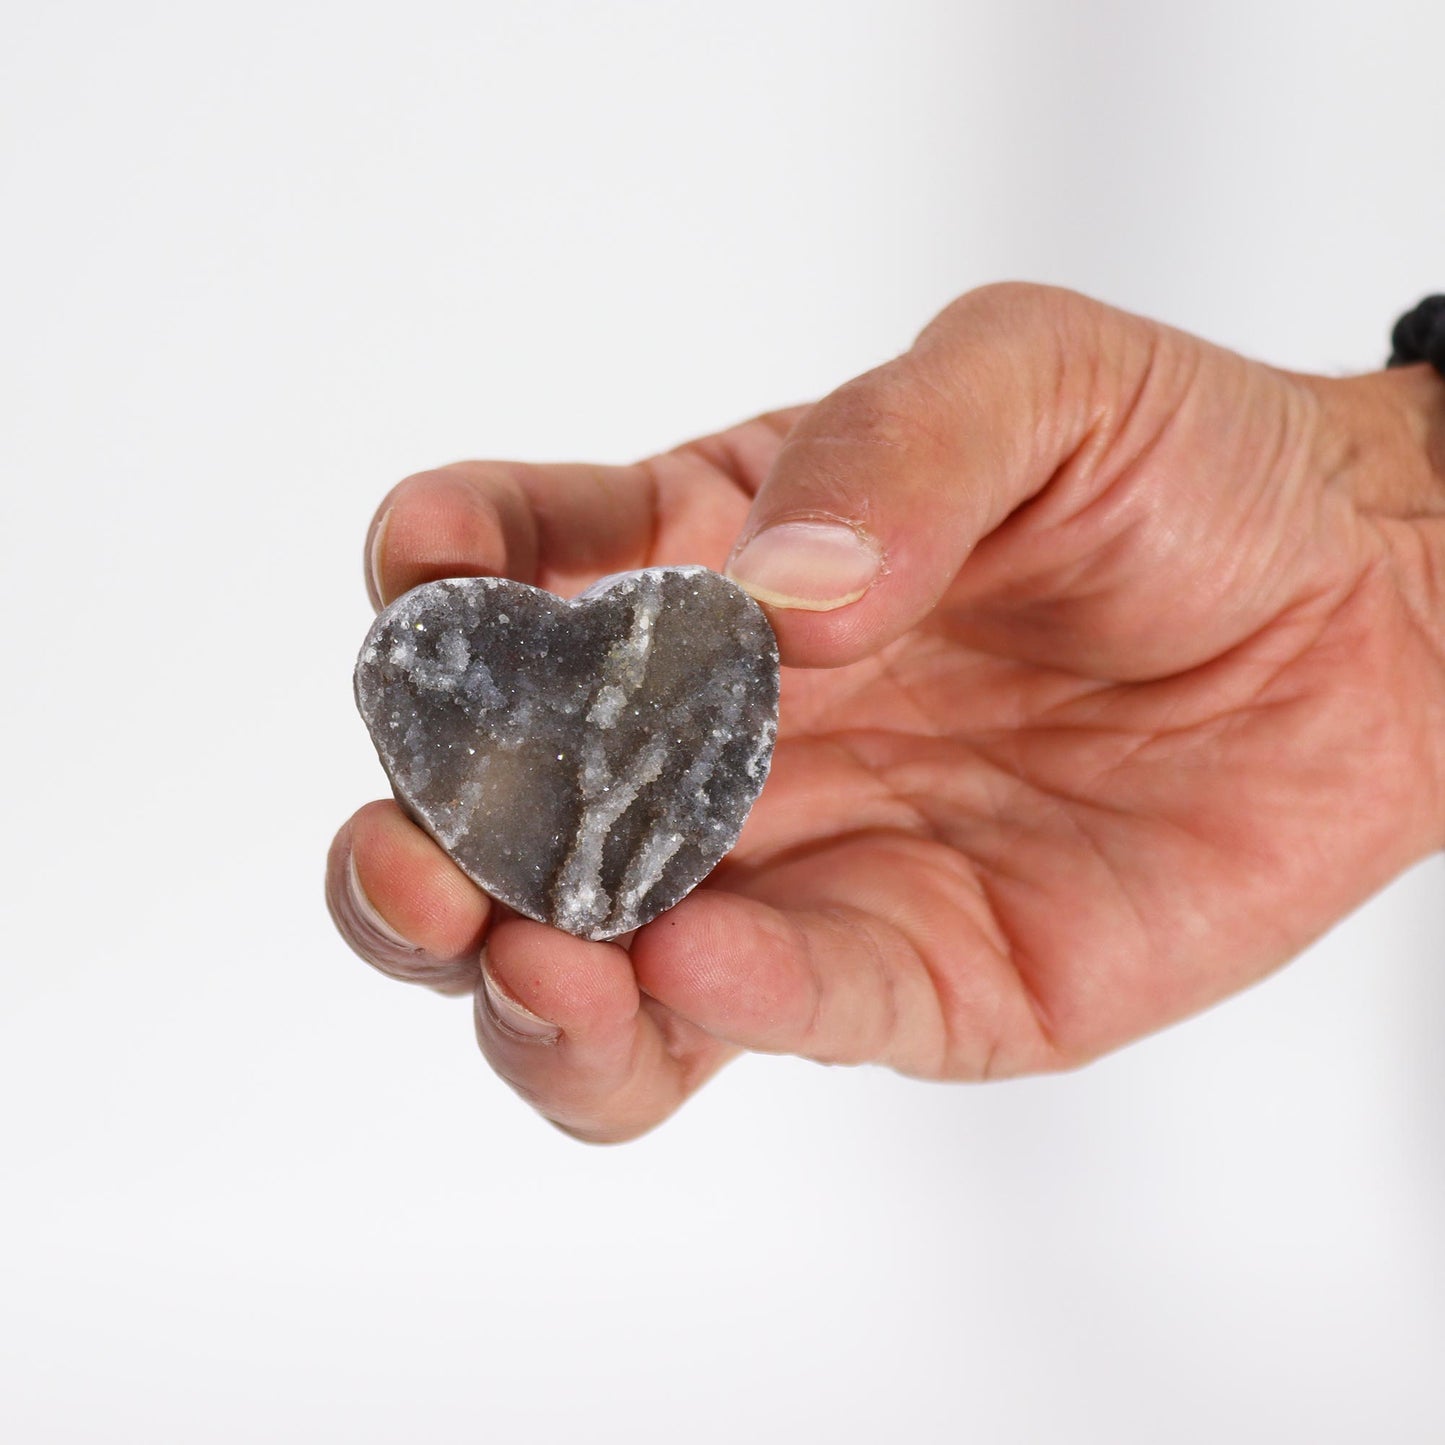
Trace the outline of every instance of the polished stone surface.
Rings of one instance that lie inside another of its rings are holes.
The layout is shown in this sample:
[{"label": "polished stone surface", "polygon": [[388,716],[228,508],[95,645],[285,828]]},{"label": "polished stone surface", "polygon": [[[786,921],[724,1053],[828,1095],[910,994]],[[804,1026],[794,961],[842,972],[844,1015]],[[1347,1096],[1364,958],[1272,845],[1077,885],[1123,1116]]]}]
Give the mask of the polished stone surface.
[{"label": "polished stone surface", "polygon": [[740,588],[710,569],[689,566],[648,569],[605,578],[573,601],[503,578],[434,581],[404,595],[379,614],[362,647],[355,673],[357,703],[400,802],[480,887],[516,911],[583,937],[603,939],[637,928],[686,896],[732,847],[768,772],[776,730],[779,677],[776,642],[763,612]]}]

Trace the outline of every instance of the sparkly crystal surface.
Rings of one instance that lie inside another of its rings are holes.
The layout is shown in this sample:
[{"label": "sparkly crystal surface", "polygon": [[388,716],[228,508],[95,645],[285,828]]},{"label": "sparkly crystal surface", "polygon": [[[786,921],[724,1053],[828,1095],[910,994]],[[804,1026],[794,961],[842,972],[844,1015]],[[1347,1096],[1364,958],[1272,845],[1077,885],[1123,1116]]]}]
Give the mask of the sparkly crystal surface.
[{"label": "sparkly crystal surface", "polygon": [[685,897],[733,846],[768,773],[776,731],[779,679],[777,645],[762,610],[740,588],[710,569],[682,565],[616,574],[571,600],[500,577],[452,579],[425,584],[397,599],[378,616],[362,647],[355,671],[356,700],[399,801],[476,883],[515,911],[586,938],[607,939],[642,925]]}]

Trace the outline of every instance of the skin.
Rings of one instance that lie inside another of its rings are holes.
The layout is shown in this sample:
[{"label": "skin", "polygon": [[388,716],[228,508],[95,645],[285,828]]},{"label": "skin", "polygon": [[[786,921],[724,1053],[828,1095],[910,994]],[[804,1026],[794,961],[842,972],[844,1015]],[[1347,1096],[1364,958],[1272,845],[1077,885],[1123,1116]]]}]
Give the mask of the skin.
[{"label": "skin", "polygon": [[390,801],[368,804],[343,827],[331,852],[327,897],[347,942],[381,970],[451,992],[475,992],[478,1040],[491,1065],[543,1115],[580,1139],[617,1142],[649,1130],[739,1051],[789,1052],[826,1062],[878,1062],[926,1079],[978,1080],[1073,1067],[1223,999],[1274,970],[1445,837],[1445,382],[1423,366],[1341,380],[1286,373],[1064,291],[1008,284],[967,295],[938,316],[908,353],[807,407],[772,414],[629,468],[469,462],[408,478],[388,495],[367,540],[375,603],[438,576],[498,573],[568,594],[611,571],[685,561],[724,567],[733,546],[774,522],[834,517],[873,540],[884,566],[863,597],[828,611],[769,607],[785,664],[780,738],[771,777],[733,854],[692,896],[625,941],[585,942],[495,908]]}]

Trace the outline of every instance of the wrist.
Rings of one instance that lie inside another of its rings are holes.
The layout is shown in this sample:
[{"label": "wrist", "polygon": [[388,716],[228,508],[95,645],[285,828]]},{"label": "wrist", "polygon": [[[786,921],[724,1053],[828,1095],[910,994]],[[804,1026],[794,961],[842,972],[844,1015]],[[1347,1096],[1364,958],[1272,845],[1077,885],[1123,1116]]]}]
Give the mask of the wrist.
[{"label": "wrist", "polygon": [[1403,599],[1424,643],[1424,670],[1421,678],[1427,748],[1427,773],[1433,805],[1433,833],[1427,846],[1433,851],[1445,848],[1445,377],[1427,365],[1410,365],[1385,373],[1403,418],[1403,428],[1409,450],[1401,470],[1411,483],[1404,489],[1401,522],[1408,550],[1394,549],[1401,562],[1398,572]]},{"label": "wrist", "polygon": [[1325,498],[1343,493],[1355,515],[1355,545],[1362,589],[1372,597],[1370,630],[1394,660],[1388,671],[1391,708],[1401,727],[1392,744],[1404,747],[1396,762],[1415,774],[1418,791],[1400,797],[1409,816],[1398,820],[1416,858],[1445,847],[1445,379],[1428,365],[1409,365],[1347,379],[1314,379],[1319,408],[1321,450],[1315,459]]}]

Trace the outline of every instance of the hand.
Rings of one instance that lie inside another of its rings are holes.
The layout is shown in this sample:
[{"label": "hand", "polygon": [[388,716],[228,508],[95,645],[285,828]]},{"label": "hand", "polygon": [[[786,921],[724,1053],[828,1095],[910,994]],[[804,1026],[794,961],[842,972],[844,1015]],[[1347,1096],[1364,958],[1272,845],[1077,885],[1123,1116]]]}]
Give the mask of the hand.
[{"label": "hand", "polygon": [[368,539],[375,603],[437,576],[499,573],[568,594],[612,571],[677,562],[727,563],[769,608],[786,666],[774,770],[733,854],[695,893],[622,944],[582,941],[513,915],[495,921],[491,904],[390,801],[365,807],[338,835],[329,870],[330,905],[347,940],[381,969],[449,990],[476,990],[478,1038],[492,1065],[550,1120],[588,1140],[623,1140],[654,1126],[738,1050],[790,1052],[829,1062],[877,1061],[925,1078],[980,1079],[1077,1065],[1257,981],[1445,837],[1445,383],[1422,367],[1341,380],[1288,374],[1065,292],[1005,285],[964,296],[928,327],[911,351],[808,408],[768,416],[630,468],[467,463],[407,479],[388,496]]}]

